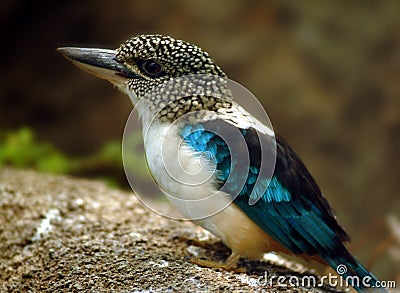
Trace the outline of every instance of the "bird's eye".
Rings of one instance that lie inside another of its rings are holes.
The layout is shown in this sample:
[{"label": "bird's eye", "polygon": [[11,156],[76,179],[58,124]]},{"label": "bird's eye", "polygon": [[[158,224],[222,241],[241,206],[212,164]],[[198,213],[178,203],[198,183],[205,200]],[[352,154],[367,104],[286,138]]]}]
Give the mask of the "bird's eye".
[{"label": "bird's eye", "polygon": [[151,77],[158,77],[164,74],[162,65],[153,60],[147,60],[142,63],[141,67],[145,73]]}]

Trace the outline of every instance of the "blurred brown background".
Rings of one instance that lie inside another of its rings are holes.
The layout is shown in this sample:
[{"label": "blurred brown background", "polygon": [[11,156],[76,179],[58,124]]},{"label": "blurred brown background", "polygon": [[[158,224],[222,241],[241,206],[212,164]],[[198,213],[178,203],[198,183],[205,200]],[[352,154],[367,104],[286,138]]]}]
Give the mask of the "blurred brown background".
[{"label": "blurred brown background", "polygon": [[194,43],[207,50],[231,78],[246,86],[260,99],[269,114],[276,131],[288,141],[303,159],[338,214],[341,221],[354,239],[353,249],[358,257],[371,264],[378,275],[389,279],[399,275],[399,244],[385,222],[390,213],[399,219],[400,203],[400,3],[396,1],[355,1],[351,2],[211,0],[109,1],[102,0],[72,1],[41,1],[3,0],[0,5],[1,25],[0,129],[6,131],[25,126],[32,128],[40,141],[48,141],[69,156],[85,156],[94,152],[111,139],[121,139],[124,125],[132,107],[128,99],[107,83],[78,70],[56,52],[57,47],[65,45],[115,48],[128,37],[144,33],[162,33]]}]

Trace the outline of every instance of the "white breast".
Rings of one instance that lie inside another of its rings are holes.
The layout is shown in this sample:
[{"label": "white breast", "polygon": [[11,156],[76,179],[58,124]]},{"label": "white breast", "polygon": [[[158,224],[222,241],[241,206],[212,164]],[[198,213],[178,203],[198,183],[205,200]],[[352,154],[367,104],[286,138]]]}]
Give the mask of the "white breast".
[{"label": "white breast", "polygon": [[159,121],[154,121],[150,126],[144,123],[144,141],[146,156],[149,168],[155,180],[170,202],[184,217],[191,220],[204,218],[213,215],[226,207],[230,202],[230,196],[218,190],[213,186],[215,166],[209,161],[203,157],[194,154],[178,134],[178,127],[172,124]]}]

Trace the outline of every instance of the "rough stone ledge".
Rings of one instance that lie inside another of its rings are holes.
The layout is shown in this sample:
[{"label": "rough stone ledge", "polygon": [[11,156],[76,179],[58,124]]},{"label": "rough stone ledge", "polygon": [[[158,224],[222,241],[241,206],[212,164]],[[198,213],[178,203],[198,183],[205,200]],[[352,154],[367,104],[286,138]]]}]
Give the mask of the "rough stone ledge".
[{"label": "rough stone ledge", "polygon": [[[199,267],[188,261],[193,255],[210,259],[222,261],[229,255],[229,251],[211,235],[189,222],[175,221],[164,218],[145,209],[131,193],[108,188],[103,183],[61,176],[44,175],[31,171],[2,168],[0,172],[0,292],[14,291],[49,292],[69,291],[164,292],[206,292],[215,291],[238,292],[338,292],[326,287],[318,289],[294,288],[288,285],[269,285],[265,280],[265,271],[270,276],[302,276],[288,263],[274,264],[264,261],[254,262],[244,261],[240,264],[248,269],[248,273],[236,273]],[[180,241],[181,237],[201,241],[210,249],[194,245],[187,241]]]}]

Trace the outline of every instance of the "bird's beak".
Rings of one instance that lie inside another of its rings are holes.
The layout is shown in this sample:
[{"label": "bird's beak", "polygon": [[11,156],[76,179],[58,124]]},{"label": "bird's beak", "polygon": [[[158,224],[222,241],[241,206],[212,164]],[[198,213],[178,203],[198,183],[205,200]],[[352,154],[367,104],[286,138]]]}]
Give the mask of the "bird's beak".
[{"label": "bird's beak", "polygon": [[77,66],[85,71],[98,77],[107,80],[116,85],[124,85],[127,79],[136,78],[138,77],[117,59],[115,50],[91,48],[63,47],[56,50]]}]

